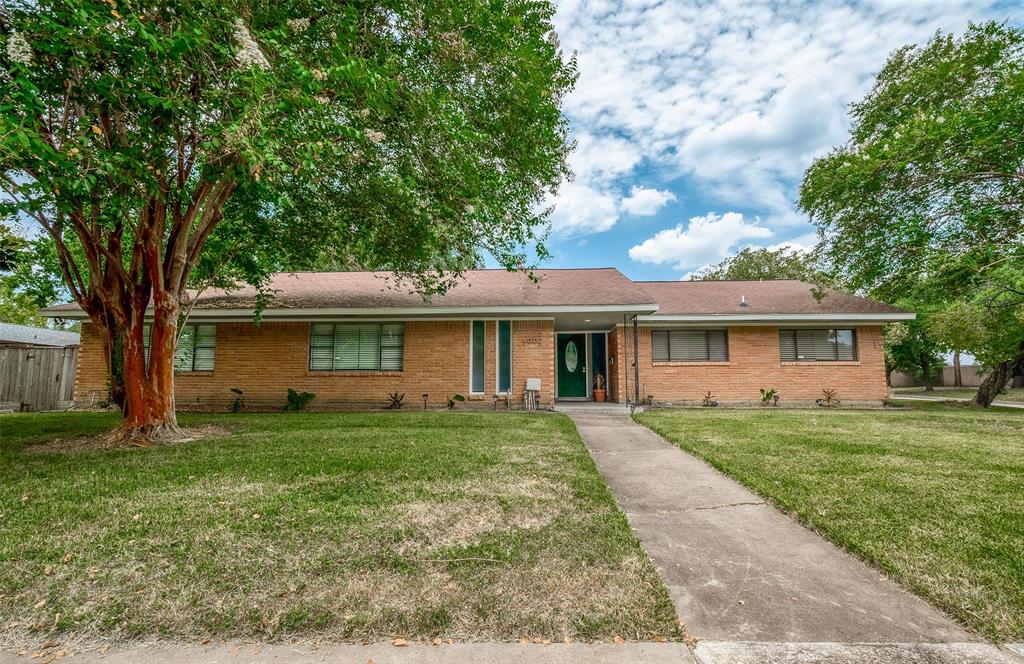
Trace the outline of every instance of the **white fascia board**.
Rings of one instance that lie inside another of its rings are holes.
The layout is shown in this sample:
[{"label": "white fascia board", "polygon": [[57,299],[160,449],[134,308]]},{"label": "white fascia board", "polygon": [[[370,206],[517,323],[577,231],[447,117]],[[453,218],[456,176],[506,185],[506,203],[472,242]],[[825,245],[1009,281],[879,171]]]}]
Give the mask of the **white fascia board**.
[{"label": "white fascia board", "polygon": [[[405,316],[428,317],[432,318],[457,316],[462,318],[513,317],[566,314],[634,313],[639,314],[653,314],[659,309],[656,304],[632,304],[628,305],[562,305],[518,306],[454,307],[389,307],[367,308],[268,308],[261,312],[261,320],[309,320],[330,318],[373,317],[383,317],[396,318]],[[252,319],[256,313],[254,309],[193,309],[189,316],[190,320],[227,320]],[[59,312],[43,312],[46,316],[71,320],[84,320],[89,317],[80,309]],[[147,311],[147,317],[151,317],[152,309]]]},{"label": "white fascia board", "polygon": [[823,314],[692,314],[664,315],[638,315],[638,322],[646,325],[692,323],[729,323],[750,324],[771,323],[786,324],[827,322],[832,323],[840,322],[861,323],[884,323],[916,319],[916,314],[911,311],[901,313],[845,313]]}]

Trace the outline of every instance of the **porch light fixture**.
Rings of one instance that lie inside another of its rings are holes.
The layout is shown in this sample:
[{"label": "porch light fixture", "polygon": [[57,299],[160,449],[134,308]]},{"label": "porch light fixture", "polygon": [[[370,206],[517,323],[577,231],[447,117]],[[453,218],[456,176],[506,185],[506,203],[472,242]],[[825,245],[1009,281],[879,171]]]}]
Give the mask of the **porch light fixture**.
[{"label": "porch light fixture", "polygon": [[591,322],[591,319],[584,319],[584,322],[588,322],[587,323]]}]

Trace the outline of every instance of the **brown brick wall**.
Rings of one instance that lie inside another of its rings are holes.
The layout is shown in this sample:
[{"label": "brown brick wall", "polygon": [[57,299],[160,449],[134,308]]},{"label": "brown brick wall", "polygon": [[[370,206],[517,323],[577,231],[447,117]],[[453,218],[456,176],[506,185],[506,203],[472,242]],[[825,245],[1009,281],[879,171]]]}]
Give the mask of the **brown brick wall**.
[{"label": "brown brick wall", "polygon": [[[725,363],[655,363],[651,351],[651,328],[640,326],[638,336],[641,397],[652,395],[656,401],[700,401],[708,389],[721,402],[759,401],[759,388],[777,388],[783,402],[811,402],[821,397],[824,388],[837,390],[840,399],[846,401],[881,401],[889,394],[885,381],[881,326],[862,326],[856,328],[858,361],[852,362],[782,363],[779,356],[778,327],[733,327],[728,329],[729,361]],[[614,384],[616,399],[624,397],[625,371],[629,370],[629,392],[633,394],[633,362],[632,331],[619,329],[613,337],[617,343],[617,355],[629,360],[618,362]]]},{"label": "brown brick wall", "polygon": [[[428,393],[431,406],[443,405],[452,394],[469,395],[469,321],[406,321],[404,370],[400,372],[343,371],[335,372],[308,371],[309,324],[302,322],[252,324],[248,323],[217,323],[215,367],[212,372],[178,373],[174,385],[178,407],[225,407],[233,400],[232,387],[241,388],[250,407],[271,408],[285,404],[288,387],[317,394],[312,406],[325,408],[351,403],[383,404],[389,392],[403,392],[410,407],[421,405],[421,394]],[[521,403],[526,377],[542,378],[542,401],[549,405],[553,399],[553,323],[549,320],[514,320],[512,325],[513,401]],[[97,393],[105,398],[107,381],[100,338],[90,324],[83,325],[75,394],[76,401],[91,401]],[[490,404],[495,390],[496,321],[486,321],[486,394],[472,399]]]}]

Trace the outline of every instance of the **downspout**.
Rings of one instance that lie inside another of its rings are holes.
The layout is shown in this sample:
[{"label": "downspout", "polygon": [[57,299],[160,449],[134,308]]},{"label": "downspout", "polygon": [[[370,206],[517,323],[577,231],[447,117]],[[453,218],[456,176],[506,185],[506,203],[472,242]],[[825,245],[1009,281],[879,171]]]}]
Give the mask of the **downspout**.
[{"label": "downspout", "polygon": [[639,405],[640,401],[639,378],[638,347],[638,322],[636,313],[632,316],[633,328],[633,355],[634,377],[635,404]]}]

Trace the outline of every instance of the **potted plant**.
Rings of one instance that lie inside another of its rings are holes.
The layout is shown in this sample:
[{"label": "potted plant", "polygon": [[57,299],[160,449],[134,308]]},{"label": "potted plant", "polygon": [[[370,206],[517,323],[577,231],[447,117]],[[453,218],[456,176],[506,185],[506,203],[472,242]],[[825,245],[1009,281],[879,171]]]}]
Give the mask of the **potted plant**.
[{"label": "potted plant", "polygon": [[606,382],[605,377],[600,373],[595,374],[594,382],[593,397],[595,402],[605,402],[607,393],[606,390]]}]

